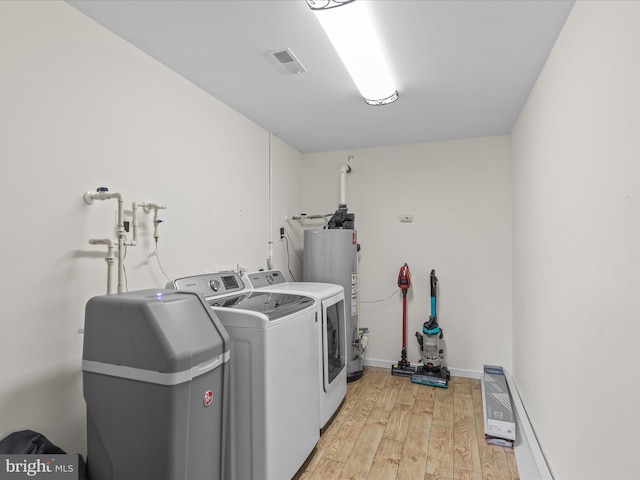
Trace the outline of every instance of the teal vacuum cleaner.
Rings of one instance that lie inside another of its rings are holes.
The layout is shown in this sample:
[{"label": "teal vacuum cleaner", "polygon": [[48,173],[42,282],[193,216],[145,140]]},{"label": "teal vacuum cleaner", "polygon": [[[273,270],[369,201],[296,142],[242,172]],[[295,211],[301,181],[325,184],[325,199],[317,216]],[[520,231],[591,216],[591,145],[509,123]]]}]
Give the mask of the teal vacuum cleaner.
[{"label": "teal vacuum cleaner", "polygon": [[406,342],[406,315],[407,309],[406,296],[411,283],[409,267],[406,262],[400,269],[398,277],[398,285],[401,289],[403,300],[402,333],[402,341],[401,360],[396,364],[393,363],[391,373],[395,375],[411,377],[417,370],[417,366],[412,366],[407,359]]},{"label": "teal vacuum cleaner", "polygon": [[421,366],[417,368],[415,373],[411,375],[411,381],[414,383],[446,388],[450,379],[450,372],[444,364],[443,331],[439,326],[437,319],[436,301],[437,297],[437,286],[438,280],[435,274],[435,270],[432,270],[430,276],[431,302],[431,314],[428,321],[423,324],[422,332],[416,332],[415,336],[423,354]]}]

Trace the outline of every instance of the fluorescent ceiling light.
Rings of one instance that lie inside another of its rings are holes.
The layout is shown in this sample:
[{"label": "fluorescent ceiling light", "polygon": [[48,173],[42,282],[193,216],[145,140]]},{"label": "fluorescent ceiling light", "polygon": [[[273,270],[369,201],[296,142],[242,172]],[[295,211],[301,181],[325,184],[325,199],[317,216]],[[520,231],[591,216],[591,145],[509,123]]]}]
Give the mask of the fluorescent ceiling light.
[{"label": "fluorescent ceiling light", "polygon": [[385,105],[397,100],[398,94],[394,83],[392,79],[377,36],[369,15],[367,2],[363,0],[307,0],[308,4],[312,9],[363,97],[365,102],[371,105]]},{"label": "fluorescent ceiling light", "polygon": [[308,5],[315,10],[331,8],[343,5],[351,2],[355,0],[307,0]]}]

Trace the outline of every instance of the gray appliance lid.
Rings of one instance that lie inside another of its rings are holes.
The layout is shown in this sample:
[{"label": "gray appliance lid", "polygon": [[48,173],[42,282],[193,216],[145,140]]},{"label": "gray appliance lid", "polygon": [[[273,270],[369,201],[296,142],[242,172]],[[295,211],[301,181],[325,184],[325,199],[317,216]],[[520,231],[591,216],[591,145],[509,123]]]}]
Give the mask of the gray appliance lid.
[{"label": "gray appliance lid", "polygon": [[173,290],[150,289],[123,293],[103,295],[91,298],[85,308],[85,321],[83,343],[83,361],[127,367],[139,371],[161,372],[165,374],[179,374],[212,362],[228,353],[229,335],[216,314],[199,295],[192,292],[177,292]]},{"label": "gray appliance lid", "polygon": [[221,298],[216,297],[208,299],[209,304],[213,307],[219,307],[253,311],[264,314],[271,320],[275,320],[285,316],[305,309],[315,304],[315,299],[302,295],[271,292],[256,291],[256,292],[245,293]]}]

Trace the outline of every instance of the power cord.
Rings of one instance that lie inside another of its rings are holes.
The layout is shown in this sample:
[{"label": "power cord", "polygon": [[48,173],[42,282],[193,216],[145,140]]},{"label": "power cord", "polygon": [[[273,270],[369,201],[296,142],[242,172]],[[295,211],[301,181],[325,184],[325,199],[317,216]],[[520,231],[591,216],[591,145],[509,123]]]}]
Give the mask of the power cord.
[{"label": "power cord", "polygon": [[384,302],[392,298],[396,295],[400,293],[400,290],[396,290],[394,293],[387,297],[382,299],[367,301],[360,301],[360,303],[377,303]]},{"label": "power cord", "polygon": [[[290,259],[291,259],[289,247],[290,241],[288,235],[284,229],[284,235],[281,237],[286,241],[287,259],[287,268],[294,282],[296,281],[295,277],[292,272],[290,266]],[[294,251],[294,252],[302,264],[302,261],[299,256],[295,250],[296,249],[292,247]]]}]

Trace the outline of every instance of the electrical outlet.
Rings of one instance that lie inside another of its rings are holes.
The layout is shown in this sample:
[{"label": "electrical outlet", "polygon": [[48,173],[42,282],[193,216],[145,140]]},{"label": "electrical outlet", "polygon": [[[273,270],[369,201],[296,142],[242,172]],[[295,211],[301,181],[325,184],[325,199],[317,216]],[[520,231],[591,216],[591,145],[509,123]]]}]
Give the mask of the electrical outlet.
[{"label": "electrical outlet", "polygon": [[284,227],[280,227],[280,239],[283,239],[285,235],[285,231]]}]

